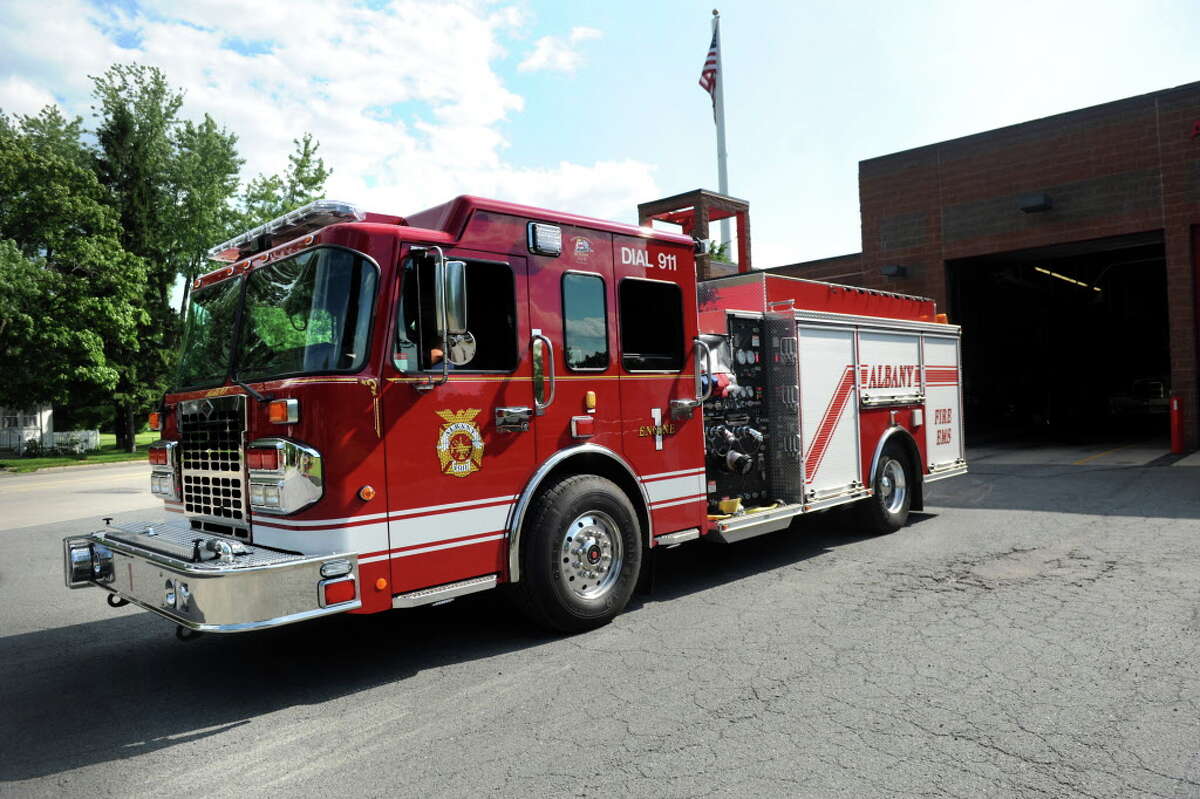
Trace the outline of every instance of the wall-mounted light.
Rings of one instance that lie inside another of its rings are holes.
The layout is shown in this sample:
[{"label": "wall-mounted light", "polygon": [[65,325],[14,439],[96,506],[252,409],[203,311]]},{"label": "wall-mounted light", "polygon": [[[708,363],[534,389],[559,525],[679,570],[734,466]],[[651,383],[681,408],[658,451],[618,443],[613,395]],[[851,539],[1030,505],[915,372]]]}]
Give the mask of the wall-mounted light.
[{"label": "wall-mounted light", "polygon": [[880,271],[883,276],[891,278],[903,278],[908,276],[908,268],[903,265],[892,264],[883,266]]},{"label": "wall-mounted light", "polygon": [[1042,267],[1034,267],[1035,271],[1080,287],[1090,289],[1096,292],[1102,292],[1101,288]]},{"label": "wall-mounted light", "polygon": [[1044,193],[1025,195],[1019,198],[1018,205],[1020,210],[1026,213],[1034,213],[1047,211],[1052,208],[1052,201],[1049,195]]}]

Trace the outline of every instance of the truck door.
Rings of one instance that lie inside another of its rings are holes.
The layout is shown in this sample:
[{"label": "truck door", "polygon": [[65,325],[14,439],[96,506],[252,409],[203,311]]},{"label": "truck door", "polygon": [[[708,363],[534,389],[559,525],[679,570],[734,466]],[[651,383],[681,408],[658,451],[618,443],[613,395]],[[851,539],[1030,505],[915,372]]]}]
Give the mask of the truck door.
[{"label": "truck door", "polygon": [[926,392],[926,449],[928,460],[928,473],[933,474],[939,471],[964,465],[961,408],[960,361],[959,338],[946,336],[924,335],[923,340],[923,357]]},{"label": "truck door", "polygon": [[855,336],[854,329],[801,325],[798,329],[798,340],[801,410],[801,430],[806,499],[811,504],[845,495],[863,483],[860,472]]},{"label": "truck door", "polygon": [[498,409],[532,407],[532,378],[528,342],[527,269],[524,257],[448,248],[444,257],[466,263],[467,319],[473,345],[456,349],[447,381],[420,391],[416,386],[442,380],[435,308],[433,259],[420,252],[402,258],[395,293],[395,318],[390,332],[392,356],[384,371],[381,424],[387,453],[387,513],[391,548],[388,554],[393,594],[504,572],[507,561],[506,525],[516,495],[534,469],[533,433],[514,425],[497,425]]},{"label": "truck door", "polygon": [[621,407],[616,366],[616,330],[611,322],[615,299],[610,234],[578,228],[563,227],[564,252],[560,257],[531,256],[529,270],[529,326],[526,331],[533,359],[534,395],[537,404],[534,422],[536,457],[540,464],[561,450],[589,443],[621,454]]},{"label": "truck door", "polygon": [[618,362],[624,455],[641,478],[650,506],[655,535],[694,528],[705,529],[707,493],[705,476],[702,408],[686,413],[673,413],[672,402],[696,399],[696,359],[693,341],[697,335],[696,282],[691,254],[686,248],[645,239],[617,235],[613,237]]}]

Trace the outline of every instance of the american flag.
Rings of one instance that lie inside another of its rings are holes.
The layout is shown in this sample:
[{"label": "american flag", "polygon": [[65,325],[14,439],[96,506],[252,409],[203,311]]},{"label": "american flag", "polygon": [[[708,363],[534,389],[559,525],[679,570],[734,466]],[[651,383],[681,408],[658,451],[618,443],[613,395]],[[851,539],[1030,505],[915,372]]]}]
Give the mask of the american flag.
[{"label": "american flag", "polygon": [[714,118],[716,114],[716,93],[719,69],[719,56],[718,33],[714,28],[712,41],[700,76],[699,85],[710,94],[712,99]]}]

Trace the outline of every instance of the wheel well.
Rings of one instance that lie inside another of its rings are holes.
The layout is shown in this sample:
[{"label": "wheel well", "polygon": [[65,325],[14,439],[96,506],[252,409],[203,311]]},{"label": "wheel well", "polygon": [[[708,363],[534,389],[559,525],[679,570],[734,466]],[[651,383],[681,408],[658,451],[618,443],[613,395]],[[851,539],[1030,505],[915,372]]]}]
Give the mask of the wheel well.
[{"label": "wheel well", "polygon": [[922,466],[919,450],[911,434],[902,427],[893,427],[886,432],[881,440],[875,460],[872,465],[871,484],[873,485],[879,459],[878,455],[887,447],[895,447],[900,449],[907,458],[913,469],[915,479],[912,489],[912,498],[910,506],[911,510],[923,510],[924,472]]},{"label": "wheel well", "polygon": [[537,488],[535,499],[543,493],[549,486],[566,477],[578,474],[594,474],[612,480],[627,496],[635,510],[644,536],[644,542],[648,543],[651,529],[649,515],[641,488],[627,469],[610,457],[595,453],[581,453],[567,458],[557,465],[546,475]]},{"label": "wheel well", "polygon": [[510,521],[510,532],[508,558],[508,580],[514,583],[521,580],[521,541],[528,507],[537,502],[546,489],[565,477],[581,474],[594,474],[611,480],[626,494],[633,506],[640,524],[645,532],[645,545],[649,546],[653,533],[647,499],[630,466],[616,453],[601,447],[584,444],[573,452],[562,452],[552,457],[534,477],[519,498]]}]

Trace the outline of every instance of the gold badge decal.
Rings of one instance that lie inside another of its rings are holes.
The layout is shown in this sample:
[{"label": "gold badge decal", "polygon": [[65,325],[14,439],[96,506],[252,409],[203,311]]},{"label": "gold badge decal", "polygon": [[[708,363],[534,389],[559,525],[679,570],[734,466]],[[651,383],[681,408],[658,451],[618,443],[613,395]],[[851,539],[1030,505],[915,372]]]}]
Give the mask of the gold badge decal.
[{"label": "gold badge decal", "polygon": [[480,409],[466,409],[457,412],[445,410],[435,412],[446,422],[441,427],[436,448],[443,474],[458,477],[466,477],[481,468],[484,451],[484,443],[474,419],[480,413]]}]

